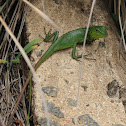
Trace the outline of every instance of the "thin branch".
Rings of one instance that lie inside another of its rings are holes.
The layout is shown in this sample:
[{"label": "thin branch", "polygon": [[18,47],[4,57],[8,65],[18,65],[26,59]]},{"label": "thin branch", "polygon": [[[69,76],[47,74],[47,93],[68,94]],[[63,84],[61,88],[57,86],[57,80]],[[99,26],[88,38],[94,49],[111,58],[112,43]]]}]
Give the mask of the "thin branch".
[{"label": "thin branch", "polygon": [[44,0],[41,0],[42,4],[43,12],[46,13],[45,7]]},{"label": "thin branch", "polygon": [[2,120],[1,114],[0,116],[0,126],[5,126]]},{"label": "thin branch", "polygon": [[119,14],[119,23],[121,31],[122,38],[125,51],[126,51],[126,45],[124,37],[124,35],[122,27],[121,19],[120,14],[120,10],[121,0],[119,0],[119,4],[118,8]]},{"label": "thin branch", "polygon": [[[122,46],[122,41],[123,37],[121,35],[119,46],[119,60],[120,58]],[[126,24],[126,20],[125,20],[123,28],[123,33],[125,30]]]}]

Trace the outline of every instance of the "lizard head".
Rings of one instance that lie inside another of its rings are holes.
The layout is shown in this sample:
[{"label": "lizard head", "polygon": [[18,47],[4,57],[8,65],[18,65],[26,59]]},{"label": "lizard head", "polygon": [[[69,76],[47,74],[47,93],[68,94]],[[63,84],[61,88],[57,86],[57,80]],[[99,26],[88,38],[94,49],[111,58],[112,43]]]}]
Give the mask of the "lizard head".
[{"label": "lizard head", "polygon": [[107,37],[108,34],[105,26],[91,26],[89,29],[89,34],[92,39],[95,39]]}]

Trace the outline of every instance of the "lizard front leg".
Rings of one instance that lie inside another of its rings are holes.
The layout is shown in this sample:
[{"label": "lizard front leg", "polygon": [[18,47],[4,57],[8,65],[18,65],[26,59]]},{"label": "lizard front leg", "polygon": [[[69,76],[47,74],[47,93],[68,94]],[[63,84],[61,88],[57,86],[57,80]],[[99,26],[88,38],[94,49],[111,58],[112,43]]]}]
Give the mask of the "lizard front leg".
[{"label": "lizard front leg", "polygon": [[75,42],[73,46],[72,55],[73,59],[77,59],[82,57],[82,53],[81,55],[76,55],[76,48],[77,42]]},{"label": "lizard front leg", "polygon": [[[45,32],[46,37],[44,39],[45,42],[49,42],[49,40],[53,38],[53,40],[52,40],[52,44],[55,43],[56,40],[58,39],[58,36],[59,36],[59,31],[57,31],[51,34],[51,31],[48,32],[48,34],[46,34],[46,32]],[[44,30],[45,31],[45,30]]]}]

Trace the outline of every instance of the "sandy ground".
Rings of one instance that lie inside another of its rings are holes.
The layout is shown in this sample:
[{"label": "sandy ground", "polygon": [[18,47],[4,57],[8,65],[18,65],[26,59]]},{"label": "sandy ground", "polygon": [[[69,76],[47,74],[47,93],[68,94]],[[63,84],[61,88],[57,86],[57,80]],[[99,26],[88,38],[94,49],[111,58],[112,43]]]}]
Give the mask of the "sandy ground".
[{"label": "sandy ground", "polygon": [[[101,25],[106,26],[108,32],[108,36],[104,39],[100,39],[95,41],[92,45],[86,46],[85,53],[86,54],[92,53],[93,54],[89,57],[97,60],[92,60],[84,59],[83,73],[80,90],[79,105],[78,112],[78,116],[89,114],[91,118],[101,126],[114,126],[115,124],[119,124],[126,125],[126,118],[123,105],[121,101],[118,97],[118,93],[114,98],[110,98],[107,94],[107,90],[106,86],[115,79],[118,82],[120,86],[124,85],[126,76],[125,72],[119,64],[118,57],[118,50],[119,36],[112,20],[109,14],[106,10],[104,4],[99,0],[98,0],[94,9],[92,22],[91,25]],[[53,97],[45,95],[46,99],[50,102],[54,103],[56,107],[59,107],[61,112],[65,115],[62,119],[52,114],[49,115],[52,118],[62,126],[73,126],[72,118],[75,118],[75,113],[76,107],[69,104],[67,99],[73,99],[71,100],[76,101],[81,62],[73,59],[71,55],[72,49],[71,47],[70,49],[59,51],[55,53],[41,65],[37,72],[38,77],[42,87],[52,86],[58,89],[57,96]],[[78,0],[58,0],[59,4],[52,0],[46,0],[45,3],[46,14],[61,28],[62,32],[60,36],[65,33],[72,30],[79,28],[86,27],[90,11],[90,4],[88,7],[88,3],[84,4],[82,0],[76,1]],[[28,34],[30,33],[29,37],[29,41],[34,39],[39,38],[40,35],[44,37],[44,26],[47,32],[51,29],[53,33],[56,29],[43,19],[34,12],[29,9],[27,14],[26,25]],[[40,120],[45,117],[42,108],[42,103],[39,92],[37,88],[36,84],[34,84],[33,89],[33,105],[34,121],[37,125]],[[42,50],[46,51],[51,44],[52,43],[48,43],[42,42],[40,46],[32,53],[32,57],[34,58],[34,62],[31,62],[34,64],[41,58],[36,55],[38,51]],[[42,10],[40,0],[32,0],[32,3],[38,8]],[[105,47],[99,46],[99,42],[105,42]],[[81,53],[82,46],[78,46],[77,49]],[[87,87],[86,92],[83,87]],[[81,123],[78,125],[82,125]]]}]

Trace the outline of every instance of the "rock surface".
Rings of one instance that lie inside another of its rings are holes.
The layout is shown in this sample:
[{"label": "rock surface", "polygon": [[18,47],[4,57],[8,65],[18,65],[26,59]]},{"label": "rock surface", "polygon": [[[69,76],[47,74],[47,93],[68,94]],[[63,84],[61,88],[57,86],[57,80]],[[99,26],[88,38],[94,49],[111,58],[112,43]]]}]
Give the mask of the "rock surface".
[{"label": "rock surface", "polygon": [[[78,111],[78,117],[82,115],[88,114],[98,125],[103,126],[111,126],[117,124],[126,125],[126,118],[124,108],[118,97],[110,98],[107,94],[107,84],[116,79],[120,86],[125,84],[126,75],[119,63],[118,57],[119,37],[117,30],[114,25],[115,25],[110,16],[108,12],[105,8],[105,4],[101,0],[97,0],[94,10],[91,25],[101,25],[106,26],[108,32],[108,36],[104,39],[100,39],[95,41],[92,45],[86,46],[85,50],[85,54],[93,54],[88,58],[84,58],[83,73],[80,90],[79,102]],[[70,106],[69,107],[67,99],[70,98],[76,100],[78,88],[78,83],[80,72],[80,68],[81,62],[74,60],[71,56],[72,48],[60,51],[55,53],[51,56],[41,65],[37,71],[38,79],[40,82],[42,87],[53,86],[58,89],[57,95],[56,97],[52,97],[45,95],[46,99],[50,103],[55,104],[55,107],[59,107],[61,112],[64,114],[64,118],[57,118],[54,114],[50,114],[51,118],[56,118],[57,122],[62,126],[74,126],[74,125],[71,119],[75,117],[76,107]],[[45,11],[48,16],[61,28],[60,36],[65,33],[72,30],[79,28],[86,27],[90,11],[90,3],[89,5],[82,0],[56,0],[58,1],[50,0],[45,0]],[[46,21],[33,11],[29,10],[27,13],[26,25],[28,35],[30,32],[29,41],[30,41],[44,35],[44,28],[45,26],[47,33],[51,28],[53,32],[57,30]],[[42,108],[42,102],[38,88],[35,83],[33,91],[33,102],[34,122],[40,118],[45,118],[44,112]],[[33,63],[34,64],[40,59],[37,57],[36,52],[42,50],[46,51],[52,43],[46,43],[42,42],[38,48],[33,52],[32,56],[35,59]],[[32,0],[32,4],[38,8],[42,10],[42,4],[40,0]],[[79,54],[81,54],[82,46],[78,46],[77,49]],[[105,47],[99,45],[100,41],[105,43]],[[89,87],[84,90],[83,86]],[[121,60],[123,65],[126,63]],[[95,60],[89,60],[91,59],[97,59]],[[81,124],[78,125],[81,126]]]}]

